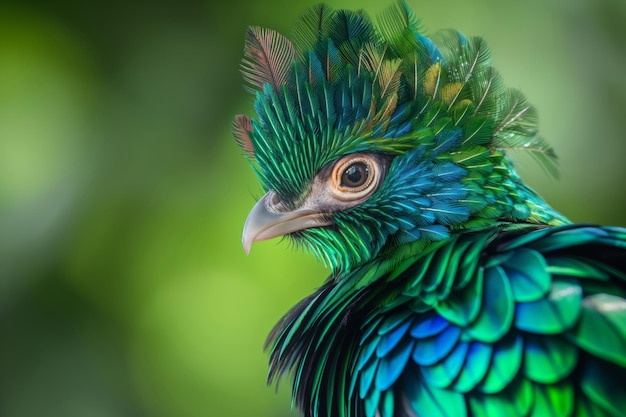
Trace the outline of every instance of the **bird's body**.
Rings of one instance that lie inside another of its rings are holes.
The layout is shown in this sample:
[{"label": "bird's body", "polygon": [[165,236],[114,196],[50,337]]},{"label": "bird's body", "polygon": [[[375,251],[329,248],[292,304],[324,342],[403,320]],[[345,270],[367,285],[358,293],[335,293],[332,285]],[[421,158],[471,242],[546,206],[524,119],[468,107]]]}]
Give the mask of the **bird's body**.
[{"label": "bird's body", "polygon": [[490,63],[485,41],[448,31],[431,39],[420,34],[413,13],[401,2],[383,14],[376,28],[362,12],[336,11],[322,4],[305,12],[296,27],[294,43],[272,31],[253,27],[248,31],[243,69],[245,80],[257,94],[255,106],[258,117],[236,116],[233,129],[267,192],[250,213],[243,235],[246,251],[253,241],[288,234],[331,266],[332,273],[323,286],[288,312],[270,334],[270,381],[292,371],[294,400],[307,417],[476,416],[626,416],[626,229],[572,224],[521,182],[505,152],[523,148],[549,167],[554,153],[537,134],[535,111],[518,91],[507,89]]},{"label": "bird's body", "polygon": [[365,265],[339,280],[331,280],[289,312],[272,333],[271,377],[292,368],[296,374],[294,393],[308,416],[609,416],[620,416],[626,413],[624,336],[626,313],[611,311],[612,305],[623,305],[624,273],[615,271],[624,264],[626,231],[621,229],[575,226],[506,231],[505,226],[485,232],[457,234],[447,242],[417,254],[412,251]]}]

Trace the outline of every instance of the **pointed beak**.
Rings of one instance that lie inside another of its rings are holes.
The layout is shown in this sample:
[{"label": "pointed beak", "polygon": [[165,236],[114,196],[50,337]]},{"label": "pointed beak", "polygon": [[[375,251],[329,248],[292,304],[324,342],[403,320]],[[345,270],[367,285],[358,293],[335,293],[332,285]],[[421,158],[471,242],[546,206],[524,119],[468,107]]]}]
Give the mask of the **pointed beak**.
[{"label": "pointed beak", "polygon": [[250,212],[245,223],[243,231],[242,240],[243,248],[248,255],[253,242],[265,240],[284,235],[308,228],[330,225],[330,221],[323,216],[320,212],[310,208],[303,207],[290,211],[285,211],[276,193],[269,191],[257,202]]}]

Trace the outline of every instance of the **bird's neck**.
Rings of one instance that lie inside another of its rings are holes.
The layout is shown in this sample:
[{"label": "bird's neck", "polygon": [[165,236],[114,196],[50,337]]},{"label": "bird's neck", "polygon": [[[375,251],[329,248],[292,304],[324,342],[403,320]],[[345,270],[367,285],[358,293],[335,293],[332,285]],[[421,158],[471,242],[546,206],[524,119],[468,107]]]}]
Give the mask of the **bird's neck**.
[{"label": "bird's neck", "polygon": [[[503,157],[500,169],[495,169],[490,178],[484,184],[476,185],[469,180],[466,184],[469,191],[468,200],[476,200],[481,202],[480,206],[471,211],[468,221],[458,224],[454,228],[460,230],[474,230],[492,226],[497,226],[503,222],[514,223],[556,226],[571,223],[568,219],[553,208],[533,190],[523,182],[508,159]],[[490,180],[493,176],[496,180]]]}]

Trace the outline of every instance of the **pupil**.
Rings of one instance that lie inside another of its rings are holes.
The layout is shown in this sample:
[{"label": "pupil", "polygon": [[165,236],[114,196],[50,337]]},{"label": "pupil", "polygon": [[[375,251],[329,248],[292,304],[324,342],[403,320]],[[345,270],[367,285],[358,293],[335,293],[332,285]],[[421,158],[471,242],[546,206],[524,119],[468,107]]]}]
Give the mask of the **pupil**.
[{"label": "pupil", "polygon": [[368,167],[363,163],[355,163],[347,168],[344,172],[342,179],[343,185],[350,187],[358,187],[364,184],[367,179],[369,172]]}]

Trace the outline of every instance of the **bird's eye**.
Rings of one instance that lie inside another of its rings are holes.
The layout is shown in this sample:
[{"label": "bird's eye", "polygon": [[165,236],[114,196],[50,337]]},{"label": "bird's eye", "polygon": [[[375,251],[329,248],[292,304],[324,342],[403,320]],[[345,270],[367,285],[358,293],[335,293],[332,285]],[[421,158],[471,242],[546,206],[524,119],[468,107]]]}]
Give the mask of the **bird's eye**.
[{"label": "bird's eye", "polygon": [[369,177],[369,166],[364,163],[359,161],[348,166],[343,172],[341,177],[341,181],[340,186],[346,188],[357,189],[363,186],[367,181]]},{"label": "bird's eye", "polygon": [[380,169],[378,161],[370,155],[358,154],[346,156],[338,161],[333,168],[332,175],[332,189],[334,194],[338,197],[344,200],[354,200],[361,199],[373,192],[378,182],[380,175]]}]

